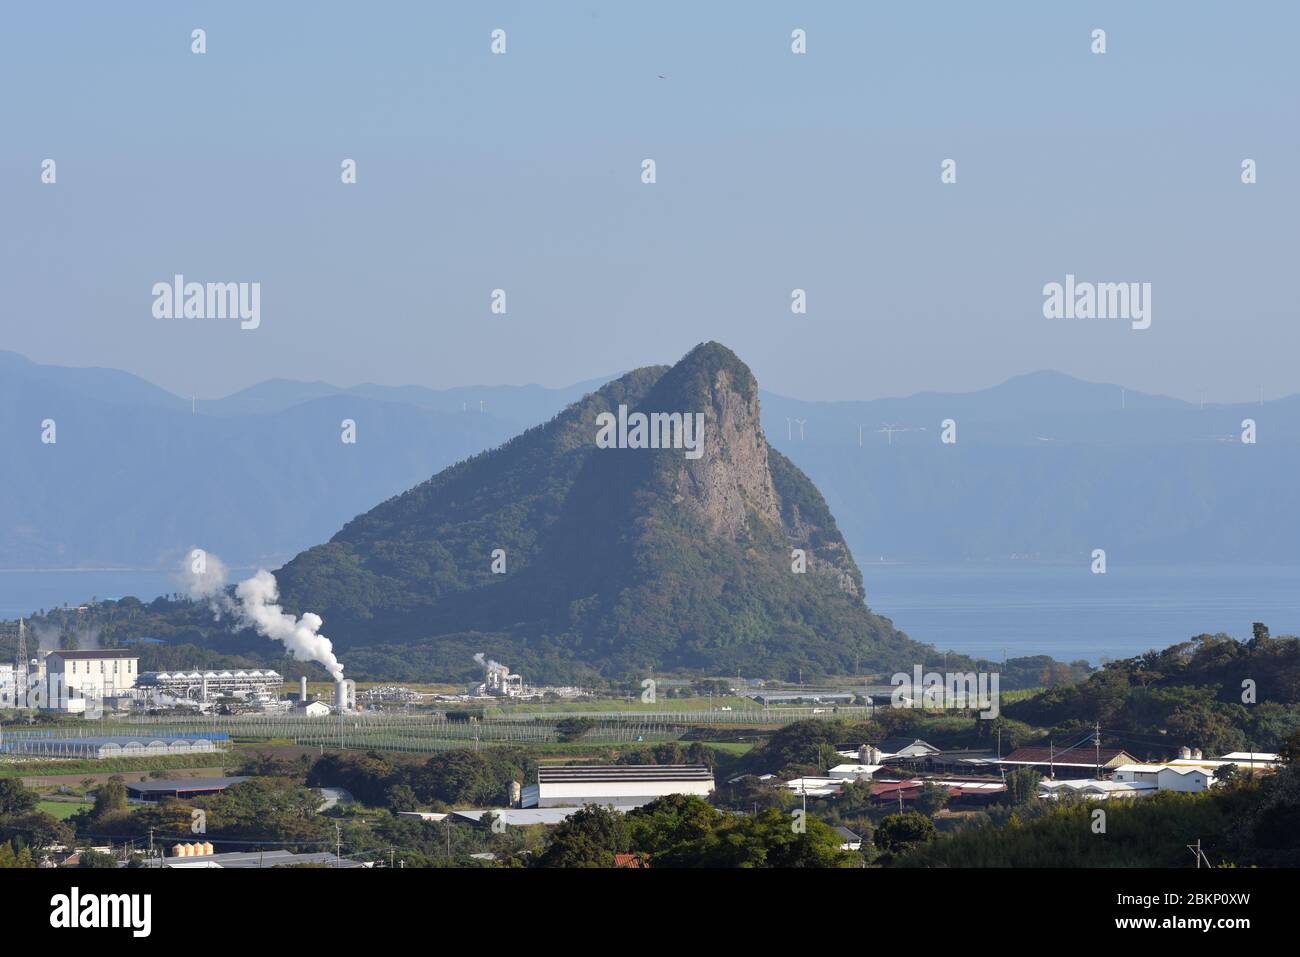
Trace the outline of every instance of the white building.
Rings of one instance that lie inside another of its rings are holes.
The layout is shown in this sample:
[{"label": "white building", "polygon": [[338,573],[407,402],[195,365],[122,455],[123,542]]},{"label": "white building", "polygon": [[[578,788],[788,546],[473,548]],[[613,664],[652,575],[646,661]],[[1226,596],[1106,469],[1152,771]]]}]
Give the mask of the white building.
[{"label": "white building", "polygon": [[128,696],[136,686],[138,675],[138,655],[122,649],[80,651],[62,650],[51,652],[45,659],[46,682],[48,694],[45,707],[56,710],[84,711],[86,700],[101,700]]},{"label": "white building", "polygon": [[1123,782],[1112,780],[1085,779],[1063,780],[1043,779],[1039,784],[1039,796],[1046,798],[1057,798],[1064,794],[1076,794],[1091,799],[1105,800],[1137,797],[1155,793],[1158,789],[1156,783],[1147,781],[1133,782]]},{"label": "white building", "polygon": [[712,770],[705,765],[620,765],[616,766],[578,766],[538,768],[537,784],[522,788],[521,807],[575,807],[589,804],[631,807],[643,805],[663,796],[673,794],[692,794],[705,797],[715,788]]},{"label": "white building", "polygon": [[1154,785],[1157,790],[1167,790],[1196,793],[1207,790],[1214,782],[1213,771],[1197,766],[1182,766],[1171,764],[1125,764],[1114,769],[1113,781],[1123,783],[1146,783]]},{"label": "white building", "polygon": [[1198,767],[1206,770],[1213,774],[1218,767],[1234,763],[1241,771],[1252,770],[1258,772],[1277,770],[1281,763],[1280,757],[1277,753],[1263,752],[1231,752],[1218,758],[1190,757],[1183,757],[1167,762],[1170,766],[1181,767]]},{"label": "white building", "polygon": [[831,779],[856,780],[870,779],[876,773],[882,769],[884,765],[874,764],[842,764],[832,767],[827,773]]},{"label": "white building", "polygon": [[849,779],[836,777],[817,777],[810,776],[797,778],[784,782],[784,786],[798,795],[809,797],[831,797],[838,796]]}]

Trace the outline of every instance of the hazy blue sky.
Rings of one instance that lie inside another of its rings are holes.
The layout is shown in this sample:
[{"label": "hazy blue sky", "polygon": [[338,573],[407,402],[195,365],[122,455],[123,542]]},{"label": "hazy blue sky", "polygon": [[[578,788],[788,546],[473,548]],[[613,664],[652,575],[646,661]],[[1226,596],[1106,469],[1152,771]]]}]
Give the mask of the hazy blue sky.
[{"label": "hazy blue sky", "polygon": [[[0,9],[0,345],[46,363],[123,367],[182,394],[220,395],[269,376],[399,384],[566,383],[678,356],[709,337],[733,346],[769,389],[806,398],[848,398],[983,386],[1041,367],[1191,398],[1238,399],[1300,391],[1295,287],[1300,160],[1299,5],[1167,2],[740,3],[164,3],[9,4]],[[1069,273],[1091,280],[1152,282],[1153,326],[1043,319],[1041,286]],[[150,287],[178,272],[193,280],[261,282],[262,327],[152,318]],[[489,315],[491,288],[507,289],[508,316]],[[790,314],[791,288],[808,289],[809,315]],[[343,158],[359,161],[359,184],[339,183]],[[489,32],[507,30],[508,54],[490,55]],[[958,184],[940,184],[939,162],[957,160]],[[42,159],[58,161],[57,185],[39,183]],[[808,54],[790,53],[790,31],[807,29]],[[1240,162],[1258,161],[1259,183],[1241,185]],[[644,157],[658,161],[658,184],[639,182]],[[207,30],[207,54],[190,53],[192,28]],[[1090,53],[1090,31],[1107,30],[1107,54]]]}]

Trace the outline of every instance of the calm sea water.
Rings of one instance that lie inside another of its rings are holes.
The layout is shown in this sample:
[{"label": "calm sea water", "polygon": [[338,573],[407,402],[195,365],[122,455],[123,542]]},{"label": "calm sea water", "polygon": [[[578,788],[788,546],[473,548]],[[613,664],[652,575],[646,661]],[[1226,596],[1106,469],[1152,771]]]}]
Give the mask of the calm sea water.
[{"label": "calm sea water", "polygon": [[944,648],[993,659],[1043,653],[1065,661],[1127,657],[1154,648],[1163,648],[1199,634],[1224,632],[1238,638],[1250,637],[1252,621],[1264,621],[1274,635],[1300,633],[1300,566],[1250,566],[1228,565],[1117,567],[1113,562],[1105,575],[1092,575],[1086,562],[1076,566],[1019,563],[946,565],[864,564],[868,604],[914,638]]},{"label": "calm sea water", "polygon": [[[1162,648],[1204,632],[1249,637],[1253,620],[1267,622],[1274,634],[1300,634],[1300,566],[1179,566],[1111,567],[1106,575],[1091,575],[1086,563],[1079,567],[1022,563],[950,565],[864,564],[868,603],[914,638],[943,648],[994,659],[1044,653],[1065,661],[1125,657],[1153,648]],[[146,600],[177,590],[173,571],[0,571],[0,617],[13,618],[43,608],[130,595]]]}]

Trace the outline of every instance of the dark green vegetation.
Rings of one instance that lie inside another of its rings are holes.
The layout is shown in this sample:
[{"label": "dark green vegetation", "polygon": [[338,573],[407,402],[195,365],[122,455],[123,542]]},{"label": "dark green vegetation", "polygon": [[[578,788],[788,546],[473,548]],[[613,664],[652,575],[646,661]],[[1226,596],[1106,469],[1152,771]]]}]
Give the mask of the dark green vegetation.
[{"label": "dark green vegetation", "polygon": [[654,868],[706,867],[721,868],[753,868],[848,867],[861,865],[860,857],[840,850],[841,839],[829,826],[812,816],[801,822],[774,808],[746,818],[725,813],[695,796],[668,795],[625,814],[594,806],[583,808],[552,830],[544,851],[531,861],[537,867],[615,867],[615,854],[630,854]]},{"label": "dark green vegetation", "polygon": [[459,749],[444,751],[421,761],[388,754],[368,753],[333,753],[322,756],[312,767],[305,780],[312,786],[335,786],[345,788],[364,804],[396,810],[405,810],[502,805],[508,801],[510,782],[522,783],[535,773],[536,762],[525,751],[512,748],[494,748],[481,751]]},{"label": "dark green vegetation", "polygon": [[1207,754],[1254,750],[1274,751],[1300,727],[1300,640],[1294,637],[1271,637],[1266,626],[1256,623],[1253,638],[1242,643],[1224,635],[1204,635],[1159,651],[1111,663],[1079,685],[1058,688],[1005,706],[1002,712],[1009,719],[1053,729],[1058,742],[1072,734],[1083,735],[1097,721],[1117,744],[1139,758],[1169,754],[1181,745],[1201,748]]},{"label": "dark green vegetation", "polygon": [[50,844],[66,844],[72,842],[74,831],[71,825],[37,809],[39,797],[15,779],[2,779],[0,783],[0,867],[34,867],[40,856],[40,848]]},{"label": "dark green vegetation", "polygon": [[[320,612],[350,660],[374,671],[417,665],[443,673],[473,671],[472,654],[483,651],[537,677],[564,680],[666,669],[759,673],[782,677],[875,666],[909,665],[930,653],[872,614],[862,602],[862,578],[820,494],[800,471],[767,445],[759,424],[756,381],[731,351],[712,343],[698,347],[672,368],[651,367],[627,374],[500,448],[464,461],[348,523],[330,542],[299,555],[278,574],[287,607]],[[596,449],[597,415],[622,405],[647,411],[704,411],[707,425],[704,458],[689,461],[682,450]],[[809,554],[808,574],[791,573],[791,547],[803,547]],[[507,575],[491,573],[491,551],[506,552]]]},{"label": "dark green vegetation", "polygon": [[[1099,804],[1034,801],[1002,816],[1002,822],[965,827],[914,846],[895,861],[902,866],[993,867],[1193,867],[1196,861],[1186,847],[1199,841],[1212,866],[1300,866],[1300,766],[1293,762],[1277,773],[1255,776],[1244,773],[1235,780],[1200,794],[1160,793],[1143,798]],[[1097,830],[1096,808],[1104,809],[1104,833]]]}]

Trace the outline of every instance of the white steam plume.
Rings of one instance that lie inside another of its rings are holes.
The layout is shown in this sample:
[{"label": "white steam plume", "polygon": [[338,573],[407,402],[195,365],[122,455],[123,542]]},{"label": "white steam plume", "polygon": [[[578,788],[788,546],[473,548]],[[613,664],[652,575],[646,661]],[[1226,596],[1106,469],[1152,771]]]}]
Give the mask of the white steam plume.
[{"label": "white steam plume", "polygon": [[278,587],[274,574],[264,569],[236,586],[233,599],[225,593],[225,566],[217,557],[207,554],[205,570],[196,572],[192,566],[186,566],[185,576],[188,592],[194,599],[207,601],[218,615],[225,613],[235,617],[241,624],[253,628],[266,637],[281,642],[296,660],[317,662],[323,665],[336,682],[343,679],[343,667],[333,652],[332,642],[318,632],[323,622],[319,615],[306,611],[299,619],[284,611],[278,603]]}]

